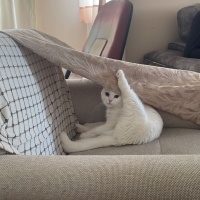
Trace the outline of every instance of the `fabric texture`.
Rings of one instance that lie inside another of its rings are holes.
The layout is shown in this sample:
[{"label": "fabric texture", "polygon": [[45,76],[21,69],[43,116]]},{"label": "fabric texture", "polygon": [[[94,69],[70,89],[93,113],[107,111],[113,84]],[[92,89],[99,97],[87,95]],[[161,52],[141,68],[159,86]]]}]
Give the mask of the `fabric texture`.
[{"label": "fabric texture", "polygon": [[124,72],[130,85],[144,102],[157,108],[179,116],[186,120],[190,120],[200,125],[200,111],[199,107],[200,91],[200,74],[195,72],[172,69],[161,68],[152,66],[148,66],[134,63],[130,63],[122,61],[114,60],[102,57],[98,57],[85,53],[74,50],[64,43],[48,35],[32,30],[8,30],[6,33],[23,45],[43,57],[57,65],[65,68],[71,71],[87,78],[107,88],[109,88],[115,91],[118,90],[117,81],[115,75],[118,69],[123,69]]},{"label": "fabric texture", "polygon": [[0,33],[0,115],[0,148],[10,153],[30,155],[41,155],[64,154],[60,142],[59,135],[62,131],[66,130],[70,138],[74,136],[74,124],[76,120],[73,109],[68,87],[65,82],[61,68],[57,67],[53,64],[24,47],[16,43],[7,35]]},{"label": "fabric texture", "polygon": [[145,155],[141,156],[39,156],[0,156],[0,168],[1,174],[0,189],[1,199],[18,200],[36,199],[49,200],[53,200],[57,199],[62,200],[73,200],[77,199],[84,200],[127,200],[136,199],[161,200],[168,199],[173,200],[200,199],[200,178],[199,174],[200,164],[200,156],[196,155],[190,156],[156,156]]}]

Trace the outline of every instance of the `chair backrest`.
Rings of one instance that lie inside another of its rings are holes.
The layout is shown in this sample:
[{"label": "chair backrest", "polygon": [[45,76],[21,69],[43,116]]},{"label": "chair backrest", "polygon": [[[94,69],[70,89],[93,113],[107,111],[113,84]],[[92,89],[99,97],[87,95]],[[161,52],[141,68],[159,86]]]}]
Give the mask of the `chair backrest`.
[{"label": "chair backrest", "polygon": [[36,155],[41,155],[64,154],[59,138],[59,134],[63,131],[65,131],[72,137],[74,133],[74,124],[76,120],[74,113],[70,95],[68,87],[64,79],[62,69],[58,67],[19,44],[15,42],[8,36],[0,32],[0,149],[4,149],[6,152],[15,154]]},{"label": "chair backrest", "polygon": [[179,10],[177,14],[178,30],[179,35],[180,39],[184,42],[187,42],[187,40],[189,36],[191,25],[194,17],[200,10],[200,3],[185,7]]},{"label": "chair backrest", "polygon": [[[88,37],[82,51],[93,55],[100,56],[120,60],[122,59],[125,47],[128,34],[133,11],[133,7],[132,3],[128,0],[112,0],[102,6],[95,19]],[[68,79],[71,73],[68,69],[65,74],[65,78]]]},{"label": "chair backrest", "polygon": [[121,60],[123,55],[124,50],[127,38],[133,11],[133,6],[131,2],[127,0],[113,0],[103,5],[98,13],[90,32],[90,33],[82,51],[85,52],[100,56]]}]

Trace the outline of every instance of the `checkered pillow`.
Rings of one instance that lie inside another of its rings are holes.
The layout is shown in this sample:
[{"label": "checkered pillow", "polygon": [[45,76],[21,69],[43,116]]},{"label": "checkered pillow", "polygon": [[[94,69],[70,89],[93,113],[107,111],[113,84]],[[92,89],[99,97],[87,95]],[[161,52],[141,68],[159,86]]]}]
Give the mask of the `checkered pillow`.
[{"label": "checkered pillow", "polygon": [[29,50],[16,43],[8,36],[0,32],[0,148],[5,150],[9,153],[15,154],[36,155],[41,155],[64,154],[62,147],[60,143],[59,135],[63,130],[67,132],[70,138],[74,136],[74,125],[77,120],[75,116],[68,87],[65,82],[61,68],[56,66]]}]

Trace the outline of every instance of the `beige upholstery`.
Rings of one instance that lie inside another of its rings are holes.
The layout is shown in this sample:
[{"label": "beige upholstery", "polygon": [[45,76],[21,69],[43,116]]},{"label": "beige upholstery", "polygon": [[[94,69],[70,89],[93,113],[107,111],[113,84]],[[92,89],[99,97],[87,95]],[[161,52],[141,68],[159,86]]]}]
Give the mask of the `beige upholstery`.
[{"label": "beige upholstery", "polygon": [[[102,148],[81,152],[77,153],[73,153],[73,155],[131,155],[166,154],[200,154],[200,147],[199,143],[200,139],[200,133],[199,126],[193,123],[179,118],[175,116],[165,112],[159,111],[163,119],[164,123],[164,129],[160,137],[156,140],[150,143],[139,145],[129,145],[121,147],[112,147]],[[69,84],[71,96],[75,111],[75,113],[81,123],[101,121],[105,121],[105,108],[101,102],[100,93],[101,87],[86,79],[81,80],[67,80],[68,85]]]},{"label": "beige upholstery", "polygon": [[138,145],[129,145],[118,147],[111,147],[101,148],[77,153],[73,153],[70,155],[147,155],[174,154],[185,154],[189,155],[190,154],[200,154],[200,147],[199,143],[200,139],[200,131],[198,130],[193,129],[173,128],[168,128],[164,129],[160,138],[152,142],[146,144]]},{"label": "beige upholstery", "polygon": [[[159,111],[164,121],[164,128],[160,138],[152,142],[142,145],[129,145],[121,147],[116,147],[100,148],[71,155],[41,156],[42,152],[38,156],[16,155],[1,155],[6,152],[0,150],[0,196],[0,200],[25,200],[29,199],[38,200],[112,200],[118,200],[141,199],[153,200],[172,199],[176,200],[193,199],[200,200],[200,154],[200,133],[199,126],[164,112]],[[51,78],[52,82],[52,86],[45,82],[45,86],[50,87],[49,91],[53,91],[54,86],[59,87],[55,91],[62,89],[65,95],[61,95],[63,103],[57,103],[56,99],[60,99],[56,92],[55,97],[49,103],[58,107],[63,114],[59,116],[57,111],[52,111],[52,117],[57,117],[57,120],[52,120],[50,124],[54,124],[57,134],[53,136],[51,145],[44,145],[48,150],[52,146],[57,145],[62,153],[62,147],[59,141],[59,134],[64,128],[71,137],[74,133],[74,126],[76,116],[80,123],[101,121],[105,120],[105,108],[102,104],[100,98],[101,87],[87,80],[75,80],[67,81],[68,87],[59,68],[57,66],[58,72],[53,73],[52,68],[52,62],[46,71],[41,72],[45,78]],[[0,73],[0,77],[4,77],[4,82],[0,84],[5,93],[0,93],[2,97],[8,92],[7,89],[10,86],[6,80],[13,81],[14,71],[20,78],[25,78],[15,70],[9,71],[10,67],[22,67],[14,53],[27,52],[20,55],[20,59],[25,61],[23,68],[25,73],[30,72],[29,76],[40,77],[40,70],[44,68],[43,62],[49,64],[45,60],[26,49],[10,40],[8,36],[3,35],[0,44],[2,54],[0,57],[0,69],[8,73]],[[15,111],[15,106],[11,107],[6,98],[0,98],[1,101],[7,102],[6,106],[0,102],[0,121],[4,121],[3,126],[0,122],[0,133],[2,146],[6,143],[3,133],[8,133],[6,123],[10,122],[5,119],[5,108],[11,108]],[[15,99],[19,96],[14,86],[11,91],[15,94]],[[60,78],[61,84],[55,84],[54,77]],[[42,62],[34,62],[36,66],[29,64],[38,59],[42,59]],[[46,138],[52,137],[52,131],[49,131]],[[12,137],[16,140],[16,135],[7,135],[8,139]],[[16,134],[20,136],[20,131],[14,129]],[[38,87],[38,94],[40,94],[40,90],[45,91],[42,88]],[[37,76],[33,71],[39,68]],[[35,131],[41,136],[44,132]],[[27,139],[31,134],[27,131]],[[36,59],[30,59],[31,54]],[[40,102],[45,104],[45,98]],[[47,111],[53,110],[48,108],[46,106]],[[32,113],[25,109],[28,114]],[[21,80],[20,84],[25,84]],[[21,118],[16,117],[16,121]],[[10,128],[12,128],[12,123],[10,123]],[[31,82],[27,81],[25,83],[28,84]],[[33,86],[39,84],[36,82]],[[12,61],[16,60],[17,64]],[[12,139],[10,143],[13,144]]]},{"label": "beige upholstery", "polygon": [[0,199],[19,200],[25,200],[29,199],[38,200],[114,200],[130,200],[134,199],[143,200],[161,200],[165,199],[174,200],[196,200],[200,199],[200,178],[199,174],[200,164],[200,156],[176,156],[172,155],[158,156],[153,155],[141,156],[134,156],[47,156],[43,157],[31,156],[0,156],[0,171],[1,175],[0,188]]}]

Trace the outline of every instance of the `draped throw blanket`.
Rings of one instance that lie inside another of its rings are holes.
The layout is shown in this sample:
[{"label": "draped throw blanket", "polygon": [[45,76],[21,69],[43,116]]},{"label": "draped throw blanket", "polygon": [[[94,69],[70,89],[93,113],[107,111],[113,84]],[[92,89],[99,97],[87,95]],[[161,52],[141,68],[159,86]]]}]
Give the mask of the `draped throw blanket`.
[{"label": "draped throw blanket", "polygon": [[157,67],[127,62],[100,57],[77,51],[71,48],[71,47],[55,38],[46,34],[33,30],[9,30],[4,32],[13,38],[13,39],[56,65],[61,66],[75,73],[93,81],[105,87],[115,91],[119,90],[117,84],[117,80],[115,76],[118,69],[122,69],[126,76],[130,85],[136,92],[143,102],[161,110],[174,114],[184,119],[192,121],[200,125],[200,74],[195,72]]}]

